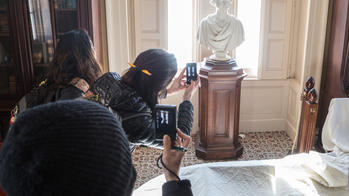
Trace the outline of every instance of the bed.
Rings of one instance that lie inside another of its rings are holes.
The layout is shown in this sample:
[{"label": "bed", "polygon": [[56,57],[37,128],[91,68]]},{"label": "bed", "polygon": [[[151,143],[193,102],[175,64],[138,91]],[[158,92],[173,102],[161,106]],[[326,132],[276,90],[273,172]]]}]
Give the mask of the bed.
[{"label": "bed", "polygon": [[[315,174],[311,175],[312,171],[304,172],[299,161],[303,162],[309,159],[308,154],[304,154],[294,155],[278,160],[268,160],[224,162],[203,164],[182,168],[180,173],[181,179],[189,179],[192,184],[193,194],[201,196],[231,196],[235,195],[239,196],[260,195],[273,195],[277,196],[298,195],[348,196],[349,194],[347,187],[328,187],[311,178],[316,176]],[[166,179],[161,175],[144,184],[133,193],[134,196],[153,196],[162,195],[161,188]],[[325,180],[319,177],[318,180]],[[328,183],[326,180],[322,182]]]},{"label": "bed", "polygon": [[[303,119],[300,125],[300,131],[298,139],[297,151],[302,153],[287,156],[283,159],[269,160],[241,161],[210,163],[197,165],[181,168],[180,177],[191,181],[194,195],[205,196],[225,196],[240,195],[244,196],[255,195],[276,195],[285,196],[289,195],[340,196],[349,196],[349,117],[349,98],[332,99],[329,110],[322,134],[324,148],[331,153],[319,153],[314,151],[310,151],[313,141],[316,117],[316,93],[312,90],[313,86],[308,83],[305,89],[302,117]],[[133,196],[158,195],[162,195],[161,188],[166,179],[161,175],[149,181],[134,191]]]}]

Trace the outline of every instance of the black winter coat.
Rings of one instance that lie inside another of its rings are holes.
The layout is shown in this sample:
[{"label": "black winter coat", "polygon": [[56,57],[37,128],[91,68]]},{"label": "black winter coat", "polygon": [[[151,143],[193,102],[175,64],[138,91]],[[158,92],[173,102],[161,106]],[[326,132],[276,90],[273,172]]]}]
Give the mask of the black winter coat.
[{"label": "black winter coat", "polygon": [[[142,97],[132,88],[122,81],[120,76],[116,73],[110,72],[105,74],[101,77],[92,85],[91,89],[98,98],[98,102],[111,109],[119,118],[131,144],[131,150],[133,151],[136,145],[142,145],[154,147],[159,147],[163,146],[155,141],[155,121],[152,114],[152,110]],[[193,104],[189,101],[185,101],[180,104],[178,114],[178,128],[187,135],[190,135],[193,121]]]},{"label": "black winter coat", "polygon": [[71,83],[65,86],[59,87],[57,88],[47,84],[45,80],[38,86],[34,88],[28,93],[20,99],[20,100],[16,105],[11,112],[11,122],[13,123],[15,120],[17,115],[25,110],[39,105],[57,101],[81,98],[86,92],[89,88],[88,84],[85,80],[78,78],[74,78]]}]

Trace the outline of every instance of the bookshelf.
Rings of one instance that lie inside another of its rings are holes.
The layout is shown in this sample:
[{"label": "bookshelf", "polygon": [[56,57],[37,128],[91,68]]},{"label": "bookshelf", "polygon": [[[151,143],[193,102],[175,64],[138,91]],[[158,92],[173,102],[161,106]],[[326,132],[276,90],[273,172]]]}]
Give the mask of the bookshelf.
[{"label": "bookshelf", "polygon": [[[100,0],[0,0],[0,142],[6,135],[10,115],[10,111],[22,96],[27,93],[44,78],[48,71],[49,65],[53,59],[56,46],[60,36],[68,31],[79,28],[86,29],[95,45],[97,54],[101,54],[102,49],[101,40],[100,25],[101,17]],[[102,58],[102,54],[97,58]]]},{"label": "bookshelf", "polygon": [[6,63],[2,63],[1,62],[0,67],[7,67],[5,68],[9,67],[12,67],[13,65],[14,64]]}]

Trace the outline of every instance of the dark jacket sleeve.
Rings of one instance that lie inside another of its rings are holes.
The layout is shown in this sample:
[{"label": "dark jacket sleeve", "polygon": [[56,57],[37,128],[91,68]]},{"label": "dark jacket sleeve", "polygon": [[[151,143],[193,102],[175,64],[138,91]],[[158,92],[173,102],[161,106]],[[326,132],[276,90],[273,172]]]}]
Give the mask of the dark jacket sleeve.
[{"label": "dark jacket sleeve", "polygon": [[[130,142],[135,145],[143,145],[151,147],[159,148],[163,148],[162,142],[155,141],[156,136],[155,121],[152,116],[148,115],[144,115],[139,117],[124,121],[122,123]],[[193,121],[193,112],[194,114],[193,104],[189,101],[185,101],[180,104],[179,108],[178,117],[178,128],[183,132],[188,135],[190,135],[192,127]]]},{"label": "dark jacket sleeve", "polygon": [[134,145],[143,145],[151,147],[160,148],[164,147],[163,146],[161,142],[155,141],[156,136],[155,127],[155,123],[154,119],[150,116],[143,115],[136,118],[133,118],[122,122],[124,128],[130,142]]},{"label": "dark jacket sleeve", "polygon": [[[158,148],[163,148],[162,142],[155,141],[156,136],[155,121],[152,116],[148,116],[144,115],[139,117],[124,121],[122,123],[126,133],[129,139],[129,141],[135,145],[143,145]],[[193,104],[189,101],[185,101],[180,104],[179,108],[178,117],[178,128],[183,132],[188,135],[190,135],[192,127],[193,121],[193,111],[194,113]]]},{"label": "dark jacket sleeve", "polygon": [[193,122],[194,108],[192,103],[190,102],[192,101],[185,101],[181,103],[179,107],[178,118],[178,128],[184,133],[188,135],[190,135],[192,128]]},{"label": "dark jacket sleeve", "polygon": [[193,194],[191,188],[191,184],[189,180],[182,180],[180,181],[170,181],[165,183],[162,187],[162,195],[165,196],[193,196]]}]

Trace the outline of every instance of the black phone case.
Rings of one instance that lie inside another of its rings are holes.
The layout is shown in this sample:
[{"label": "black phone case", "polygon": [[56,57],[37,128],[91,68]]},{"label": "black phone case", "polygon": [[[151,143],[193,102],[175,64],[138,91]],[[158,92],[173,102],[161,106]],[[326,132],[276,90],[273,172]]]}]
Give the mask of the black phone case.
[{"label": "black phone case", "polygon": [[187,84],[191,84],[192,79],[194,81],[198,80],[197,79],[197,64],[195,63],[187,63],[186,68],[186,72]]},{"label": "black phone case", "polygon": [[157,104],[155,107],[156,117],[155,121],[156,135],[156,141],[163,141],[163,137],[165,134],[169,135],[172,141],[175,141],[177,136],[177,123],[176,116],[177,110],[176,105]]}]

